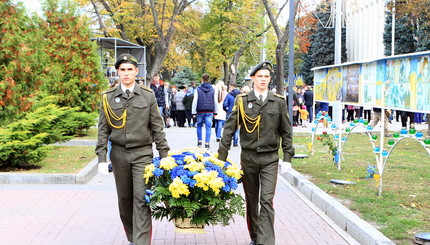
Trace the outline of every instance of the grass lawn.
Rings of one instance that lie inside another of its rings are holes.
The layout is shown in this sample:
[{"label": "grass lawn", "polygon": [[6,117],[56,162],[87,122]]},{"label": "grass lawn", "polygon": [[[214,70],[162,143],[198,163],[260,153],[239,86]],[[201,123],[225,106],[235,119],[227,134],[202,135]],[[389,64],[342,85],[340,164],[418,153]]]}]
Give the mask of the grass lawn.
[{"label": "grass lawn", "polygon": [[[0,170],[4,172],[27,173],[48,173],[77,174],[91,161],[97,157],[94,152],[95,148],[94,146],[50,146],[51,148],[50,152],[48,153],[48,157],[41,162],[34,165],[29,166],[24,169],[6,169]],[[91,128],[87,131],[83,132],[83,136],[75,138],[81,140],[97,140],[97,128]]]},{"label": "grass lawn", "polygon": [[83,140],[97,140],[97,137],[98,129],[94,127],[92,128],[91,128],[85,131],[83,131],[81,136],[76,138],[76,139]]},{"label": "grass lawn", "polygon": [[44,173],[51,174],[55,173],[68,174],[76,174],[80,172],[89,162],[96,158],[94,151],[94,147],[90,146],[52,146],[47,158],[46,157],[43,161],[38,163],[25,169],[11,169],[3,170],[8,172],[23,173]]},{"label": "grass lawn", "polygon": [[[368,174],[366,170],[369,165],[376,165],[375,158],[371,144],[367,135],[358,133],[350,134],[343,150],[343,158],[341,162],[342,170],[338,170],[333,161],[327,146],[323,146],[319,140],[314,141],[314,154],[306,159],[293,159],[292,167],[306,176],[317,186],[337,199],[355,213],[378,229],[397,244],[413,244],[414,234],[421,232],[430,232],[430,200],[429,196],[430,178],[430,156],[420,143],[413,139],[404,139],[393,150],[387,161],[383,178],[382,196],[377,196],[378,188],[375,180],[367,178]],[[294,134],[294,143],[297,154],[308,154],[307,145],[311,140],[311,134]],[[330,179],[341,179],[355,181],[355,185],[336,185],[330,184]]]}]

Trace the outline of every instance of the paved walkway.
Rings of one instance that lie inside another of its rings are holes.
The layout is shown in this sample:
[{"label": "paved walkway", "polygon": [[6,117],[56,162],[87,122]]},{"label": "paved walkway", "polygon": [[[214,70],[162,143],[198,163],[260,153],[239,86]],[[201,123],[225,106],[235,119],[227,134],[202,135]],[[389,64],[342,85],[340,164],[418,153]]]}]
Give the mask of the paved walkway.
[{"label": "paved walkway", "polygon": [[[97,174],[87,185],[0,185],[0,244],[69,244],[73,245],[90,244],[128,244],[119,219],[113,175],[104,176]],[[275,200],[276,218],[275,222],[277,245],[352,244],[359,244],[344,231],[340,229],[320,210],[287,182],[280,178],[278,182]],[[217,226],[205,228],[207,234],[181,234],[175,233],[173,224],[165,220],[153,222],[153,244],[189,245],[194,244],[214,244],[219,245],[248,244],[249,240],[245,218],[237,217],[234,223],[227,227]],[[172,149],[180,149],[195,145],[196,141],[195,129],[173,127],[166,130],[169,143]],[[229,156],[234,162],[239,162],[239,148],[233,148]],[[310,132],[310,128],[295,128],[294,132]],[[390,125],[390,130],[400,130],[398,123]],[[211,145],[213,151],[217,150],[217,144],[213,138]],[[420,125],[418,129],[423,129],[427,125]]]},{"label": "paved walkway", "polygon": [[[105,176],[97,174],[87,185],[0,185],[0,244],[128,244],[119,219],[114,183],[112,174]],[[290,244],[358,244],[346,232],[340,229],[317,208],[280,177],[277,187],[275,201],[276,217],[275,221],[277,244],[281,245]],[[189,245],[194,244],[240,244],[244,245],[250,242],[244,217],[236,217],[235,222],[227,227],[217,226],[205,228],[207,234],[181,234],[175,233],[173,223],[165,221],[154,221],[153,234],[153,244]],[[196,141],[195,129],[173,127],[166,130],[169,143],[172,149],[179,149],[195,145]],[[233,148],[229,156],[234,162],[239,162],[239,148]],[[211,145],[213,151],[217,150],[217,144],[213,138]]]}]

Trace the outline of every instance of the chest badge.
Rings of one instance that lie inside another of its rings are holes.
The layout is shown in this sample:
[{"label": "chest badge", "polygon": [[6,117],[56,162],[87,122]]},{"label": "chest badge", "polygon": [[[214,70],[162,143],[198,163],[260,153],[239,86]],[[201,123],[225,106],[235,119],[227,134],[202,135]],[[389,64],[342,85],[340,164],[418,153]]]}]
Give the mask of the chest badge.
[{"label": "chest badge", "polygon": [[115,100],[116,103],[120,103],[120,98],[118,97],[116,97]]},{"label": "chest badge", "polygon": [[248,102],[248,108],[251,109],[253,108],[253,103],[252,102]]}]

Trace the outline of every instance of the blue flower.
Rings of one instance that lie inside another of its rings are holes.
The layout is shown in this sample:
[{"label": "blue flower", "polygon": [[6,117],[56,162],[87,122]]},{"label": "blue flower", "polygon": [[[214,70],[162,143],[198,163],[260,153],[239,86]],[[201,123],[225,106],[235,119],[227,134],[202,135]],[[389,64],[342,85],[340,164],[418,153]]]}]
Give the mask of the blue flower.
[{"label": "blue flower", "polygon": [[198,172],[194,171],[187,171],[187,176],[191,178],[195,176],[194,175],[198,174]]},{"label": "blue flower", "polygon": [[150,203],[151,199],[150,201],[150,196],[148,195],[146,195],[144,196],[146,203]]},{"label": "blue flower", "polygon": [[183,165],[180,165],[175,167],[170,171],[171,177],[172,180],[176,178],[176,177],[180,177],[184,175],[187,175],[187,170],[184,169]]},{"label": "blue flower", "polygon": [[180,177],[183,183],[189,185],[191,183],[192,179],[188,177],[183,175],[183,176]]},{"label": "blue flower", "polygon": [[154,158],[153,159],[153,163],[156,168],[159,168],[160,164],[160,159],[161,161],[160,157],[156,157]]},{"label": "blue flower", "polygon": [[159,177],[162,175],[163,175],[164,171],[163,169],[159,168],[155,168],[153,171],[154,176]]},{"label": "blue flower", "polygon": [[223,191],[228,192],[232,189],[231,188],[229,185],[225,185],[222,189]]},{"label": "blue flower", "polygon": [[192,179],[189,184],[190,187],[193,188],[197,182],[196,180]]},{"label": "blue flower", "polygon": [[152,192],[154,191],[152,191],[148,189],[146,190],[146,194],[151,195],[155,194]]}]

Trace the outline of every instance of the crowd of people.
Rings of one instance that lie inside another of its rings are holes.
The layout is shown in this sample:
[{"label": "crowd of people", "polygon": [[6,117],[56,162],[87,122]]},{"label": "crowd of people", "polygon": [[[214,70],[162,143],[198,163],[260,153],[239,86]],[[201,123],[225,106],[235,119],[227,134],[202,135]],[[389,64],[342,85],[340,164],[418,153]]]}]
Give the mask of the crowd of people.
[{"label": "crowd of people", "polygon": [[[206,85],[202,87],[212,88],[214,92],[213,104],[214,108],[210,110],[211,115],[203,116],[202,112],[192,111],[192,108],[195,94],[199,87],[193,82],[189,85],[170,86],[169,82],[163,82],[157,73],[153,78],[150,88],[153,89],[159,103],[160,114],[164,117],[166,128],[171,127],[170,120],[173,120],[173,126],[184,127],[198,127],[198,146],[203,146],[203,140],[205,148],[209,148],[211,135],[210,129],[212,128],[217,142],[221,139],[223,127],[232,110],[234,104],[234,100],[238,94],[249,92],[250,88],[246,85],[239,89],[236,83],[226,86],[223,81],[216,82],[215,85]],[[332,108],[328,102],[322,102],[314,101],[314,94],[312,86],[293,86],[293,127],[299,126],[304,127],[308,127],[314,120],[314,113],[325,112],[332,116]],[[373,127],[380,121],[381,115],[381,109],[366,105],[362,106],[354,104],[345,104],[342,113],[342,122],[352,122],[361,118],[370,122]],[[420,124],[428,121],[428,116],[423,113],[395,110],[386,110],[386,124],[394,121],[401,122],[403,128],[414,128],[416,124]],[[235,147],[239,145],[238,132],[234,135],[233,144]],[[201,136],[203,124],[206,130],[204,141]],[[285,94],[285,98],[288,104],[288,87]],[[389,136],[387,126],[384,133]],[[160,85],[164,85],[162,94],[161,92]],[[199,124],[197,118],[201,118]]]},{"label": "crowd of people", "polygon": [[[242,93],[246,93],[250,91],[249,86],[244,86],[239,89],[237,83],[230,83],[228,88],[223,81],[219,81],[214,85],[210,85],[210,78],[208,74],[204,74],[201,79],[201,85],[197,87],[194,81],[189,84],[172,85],[160,79],[160,74],[156,73],[153,77],[149,87],[154,91],[160,113],[164,121],[164,127],[169,128],[172,126],[180,127],[197,128],[197,145],[203,147],[203,141],[205,148],[210,148],[210,140],[212,135],[211,128],[213,128],[213,134],[216,138],[216,142],[220,142],[224,125],[226,120],[231,114],[236,96]],[[234,148],[239,146],[239,135],[238,131],[234,134],[233,143]],[[203,128],[207,131],[203,140]]]}]

